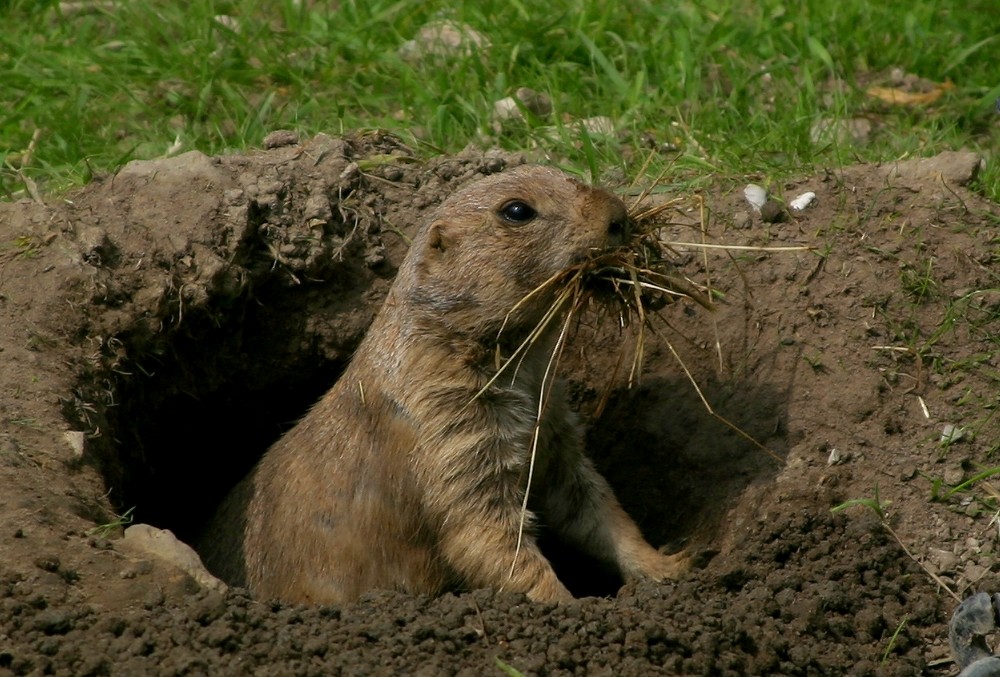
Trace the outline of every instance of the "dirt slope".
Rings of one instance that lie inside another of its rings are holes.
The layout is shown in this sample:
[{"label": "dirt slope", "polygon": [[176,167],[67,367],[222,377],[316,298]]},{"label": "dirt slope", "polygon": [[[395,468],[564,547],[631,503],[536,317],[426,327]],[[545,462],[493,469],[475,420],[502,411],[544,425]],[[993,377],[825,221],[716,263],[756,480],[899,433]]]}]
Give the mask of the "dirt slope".
[{"label": "dirt slope", "polygon": [[[786,200],[807,189],[817,193],[816,204],[780,223],[764,223],[744,202],[741,185],[682,199],[672,216],[676,241],[698,240],[702,201],[712,242],[770,247],[808,245],[816,251],[711,251],[678,247],[682,268],[694,279],[710,278],[721,300],[715,314],[678,303],[665,308],[659,336],[647,335],[642,382],[629,391],[622,367],[601,407],[621,353],[628,362],[635,339],[604,322],[581,328],[567,373],[575,401],[589,422],[588,449],[653,543],[699,552],[702,566],[676,583],[617,586],[571,554],[552,552],[562,576],[581,594],[613,595],[555,608],[485,591],[427,599],[378,592],[347,608],[296,608],[208,589],[180,570],[119,540],[118,513],[192,539],[217,500],[336,377],[377,309],[412,234],[428,210],[461,182],[524,160],[516,156],[474,152],[421,164],[389,135],[373,134],[345,139],[322,137],[248,154],[209,158],[196,153],[128,166],[63,199],[0,206],[0,675],[504,674],[497,659],[527,675],[772,674],[955,674],[946,646],[947,620],[956,603],[924,569],[961,595],[995,588],[996,505],[985,482],[946,497],[950,487],[997,463],[998,238],[1000,210],[966,189],[979,160],[964,154],[823,173],[775,187]],[[909,556],[871,510],[860,507],[834,514],[830,507],[877,493],[889,525],[914,556]],[[767,449],[761,449],[708,413],[667,345],[668,339],[715,410]],[[948,424],[961,428],[960,441],[940,442]]]}]

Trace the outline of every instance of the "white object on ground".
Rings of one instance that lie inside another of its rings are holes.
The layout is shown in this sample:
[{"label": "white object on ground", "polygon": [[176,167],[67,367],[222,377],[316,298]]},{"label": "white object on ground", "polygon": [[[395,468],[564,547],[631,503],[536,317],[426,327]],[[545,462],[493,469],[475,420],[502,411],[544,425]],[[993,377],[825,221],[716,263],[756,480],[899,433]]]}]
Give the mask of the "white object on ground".
[{"label": "white object on ground", "polygon": [[811,191],[801,194],[792,200],[789,204],[792,209],[796,211],[801,211],[807,208],[816,198],[816,194]]},{"label": "white object on ground", "polygon": [[763,188],[754,184],[748,184],[744,190],[744,194],[745,198],[755,211],[759,213],[761,209],[767,200],[767,191]]}]

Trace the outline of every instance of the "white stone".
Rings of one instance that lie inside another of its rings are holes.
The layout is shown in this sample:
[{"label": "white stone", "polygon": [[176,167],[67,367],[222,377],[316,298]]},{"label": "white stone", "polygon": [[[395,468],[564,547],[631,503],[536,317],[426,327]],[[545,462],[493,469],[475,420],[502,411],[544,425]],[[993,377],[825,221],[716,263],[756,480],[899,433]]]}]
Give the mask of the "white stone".
[{"label": "white stone", "polygon": [[761,209],[767,201],[767,191],[762,187],[755,184],[748,184],[744,190],[744,197],[754,210],[759,213]]},{"label": "white stone", "polygon": [[794,211],[802,211],[812,204],[816,197],[816,193],[809,191],[801,194],[792,200],[789,205]]}]

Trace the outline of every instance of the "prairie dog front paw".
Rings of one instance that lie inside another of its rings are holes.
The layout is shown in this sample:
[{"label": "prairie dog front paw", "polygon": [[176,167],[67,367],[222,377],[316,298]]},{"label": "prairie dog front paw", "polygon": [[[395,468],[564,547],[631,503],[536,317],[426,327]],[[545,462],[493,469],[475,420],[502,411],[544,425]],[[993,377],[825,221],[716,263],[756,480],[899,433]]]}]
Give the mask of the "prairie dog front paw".
[{"label": "prairie dog front paw", "polygon": [[692,562],[690,555],[684,551],[674,554],[666,555],[650,548],[649,551],[643,553],[627,568],[626,575],[629,576],[647,578],[659,582],[676,579],[691,568]]}]

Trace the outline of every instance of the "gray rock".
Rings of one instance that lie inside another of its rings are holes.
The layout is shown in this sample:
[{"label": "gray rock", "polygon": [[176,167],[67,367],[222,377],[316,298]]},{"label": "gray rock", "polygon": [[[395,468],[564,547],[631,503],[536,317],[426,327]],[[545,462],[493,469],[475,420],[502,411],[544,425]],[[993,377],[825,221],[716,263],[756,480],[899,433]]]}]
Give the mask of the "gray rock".
[{"label": "gray rock", "polygon": [[883,170],[888,178],[896,178],[917,180],[922,179],[935,179],[939,177],[949,184],[963,186],[971,182],[982,168],[983,160],[979,154],[969,151],[945,151],[933,157],[912,159],[887,165]]}]

